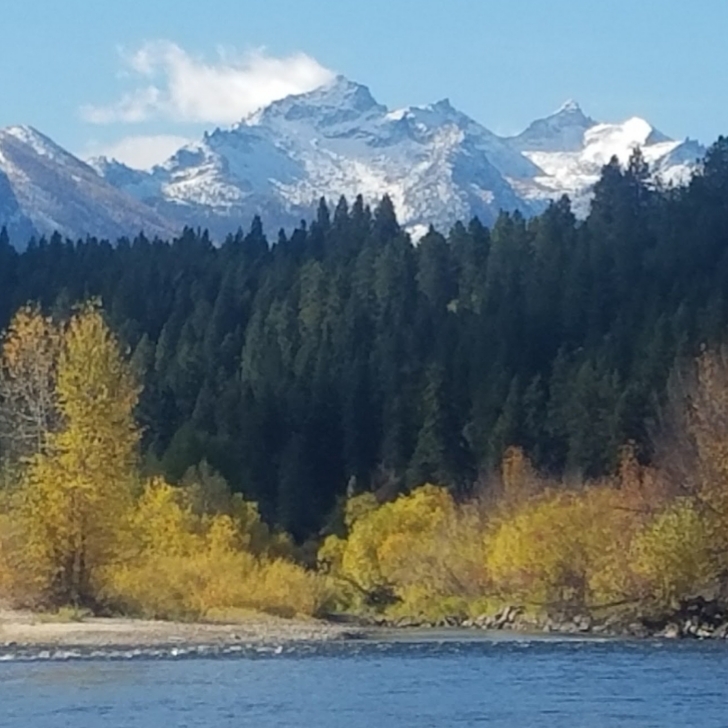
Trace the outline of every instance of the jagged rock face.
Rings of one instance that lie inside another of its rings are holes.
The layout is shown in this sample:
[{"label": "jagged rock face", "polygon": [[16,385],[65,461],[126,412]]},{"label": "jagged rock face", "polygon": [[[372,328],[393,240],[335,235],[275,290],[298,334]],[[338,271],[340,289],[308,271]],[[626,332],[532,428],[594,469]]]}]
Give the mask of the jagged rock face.
[{"label": "jagged rock face", "polygon": [[0,224],[6,225],[13,241],[21,246],[33,235],[49,235],[56,231],[71,237],[90,235],[117,237],[136,233],[143,229],[149,235],[169,236],[175,227],[148,207],[108,183],[90,167],[30,127],[12,127],[0,131]]},{"label": "jagged rock face", "polygon": [[669,182],[684,182],[705,150],[693,142],[673,142],[639,118],[620,124],[600,124],[587,116],[573,100],[550,116],[533,122],[520,136],[502,139],[444,101],[428,106],[391,111],[375,101],[367,88],[342,78],[311,93],[280,100],[252,115],[229,131],[218,130],[198,143],[186,147],[143,179],[131,178],[119,186],[174,216],[175,209],[218,217],[226,229],[259,213],[269,225],[290,225],[309,215],[322,195],[333,202],[342,194],[350,198],[361,193],[369,202],[389,193],[402,223],[417,236],[431,223],[444,230],[457,221],[477,216],[490,224],[501,209],[533,214],[564,193],[573,197],[577,214],[587,214],[592,188],[604,166],[615,153],[625,164],[635,146],[641,146],[649,163]]},{"label": "jagged rock face", "polygon": [[151,171],[134,170],[118,162],[101,158],[83,163],[30,128],[13,128],[0,133],[0,223],[9,224],[17,236],[56,230],[73,237],[93,234],[111,237],[134,234],[143,228],[148,235],[167,234],[186,224],[208,227],[218,239],[260,214],[267,229],[290,228],[311,217],[321,196],[335,204],[341,194],[353,199],[358,193],[373,204],[387,193],[394,202],[399,220],[417,237],[431,224],[445,231],[455,222],[477,216],[490,225],[501,209],[534,214],[565,193],[573,198],[577,214],[587,214],[593,184],[613,154],[625,163],[638,145],[657,174],[670,183],[683,183],[705,151],[696,142],[673,142],[640,118],[620,124],[600,124],[586,116],[576,102],[568,102],[553,115],[536,121],[517,137],[500,138],[446,102],[391,111],[376,101],[367,88],[341,77],[313,92],[277,101],[227,130],[219,129],[186,146]]},{"label": "jagged rock face", "polygon": [[595,121],[586,116],[576,102],[568,100],[557,112],[550,116],[533,122],[526,130],[519,135],[508,140],[515,149],[524,152],[580,152],[583,148],[585,133],[591,128],[597,125]]},{"label": "jagged rock face", "polygon": [[144,180],[128,175],[125,180],[115,168],[113,177],[103,168],[108,162],[95,163],[101,174],[138,198],[158,207],[161,201],[187,210],[214,211],[226,229],[259,213],[269,225],[292,224],[309,215],[321,196],[334,202],[342,194],[352,199],[360,193],[371,203],[388,193],[392,198],[401,221],[412,230],[425,229],[432,222],[444,229],[458,220],[478,216],[491,223],[500,209],[534,211],[538,208],[522,200],[505,177],[528,178],[540,174],[538,168],[510,145],[443,101],[435,105],[392,112],[375,101],[366,87],[339,78],[329,85],[308,94],[283,99],[254,114],[230,130],[207,134],[200,142],[183,148]]}]

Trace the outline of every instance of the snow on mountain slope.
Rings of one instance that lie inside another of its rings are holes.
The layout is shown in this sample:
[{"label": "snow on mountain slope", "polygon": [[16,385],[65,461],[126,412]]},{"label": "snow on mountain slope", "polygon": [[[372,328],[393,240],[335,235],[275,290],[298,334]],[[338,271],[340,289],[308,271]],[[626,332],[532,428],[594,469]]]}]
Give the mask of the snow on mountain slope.
[{"label": "snow on mountain slope", "polygon": [[655,177],[668,184],[684,184],[689,180],[706,149],[690,139],[683,142],[674,141],[654,128],[645,120],[635,117],[620,124],[597,123],[585,116],[576,102],[569,102],[553,115],[533,123],[524,133],[508,141],[542,170],[543,174],[529,181],[514,181],[514,185],[526,200],[546,200],[568,194],[572,200],[576,214],[583,217],[588,213],[593,185],[599,180],[602,169],[615,155],[624,166],[636,148],[640,148]]},{"label": "snow on mountain slope", "polygon": [[[508,179],[532,179],[542,171],[510,145],[444,101],[430,106],[414,107],[392,112],[376,102],[367,88],[339,76],[331,83],[308,94],[285,98],[251,115],[231,130],[209,133],[198,143],[186,146],[143,179],[127,174],[119,186],[137,198],[167,211],[173,208],[213,212],[226,229],[249,221],[253,214],[261,214],[268,225],[295,224],[309,215],[321,196],[335,202],[342,193],[352,200],[358,193],[374,204],[385,194],[391,195],[402,223],[415,231],[433,223],[443,228],[477,214],[486,222],[492,222],[500,209],[535,211],[542,202],[531,203],[518,197]],[[112,176],[102,171],[111,183]]]},{"label": "snow on mountain slope", "polygon": [[150,235],[169,235],[173,230],[172,225],[148,208],[102,179],[92,168],[61,148],[48,138],[30,127],[18,126],[0,130],[0,224],[7,226],[12,240],[18,245],[24,245],[31,235],[49,235],[56,231],[73,238],[89,234],[110,237],[133,234],[143,229]]},{"label": "snow on mountain slope", "polygon": [[254,113],[230,130],[219,130],[186,147],[148,174],[99,159],[94,165],[108,181],[180,222],[206,221],[218,235],[249,222],[253,214],[261,214],[267,227],[290,226],[310,216],[320,196],[334,202],[343,194],[350,199],[361,193],[368,202],[375,203],[386,193],[392,198],[401,222],[418,235],[431,223],[445,230],[457,220],[477,216],[489,224],[501,209],[533,213],[543,209],[550,199],[571,195],[578,215],[587,215],[592,187],[614,154],[625,164],[636,146],[640,146],[655,172],[667,183],[684,183],[705,151],[696,142],[674,142],[639,118],[620,124],[600,124],[587,116],[575,101],[566,102],[554,115],[533,122],[520,136],[502,139],[444,101],[432,105],[391,111],[376,101],[366,87],[341,77],[307,94],[288,97]]},{"label": "snow on mountain slope", "polygon": [[248,227],[254,214],[260,214],[269,233],[281,226],[290,228],[311,217],[321,196],[335,204],[341,194],[352,200],[360,194],[371,204],[387,193],[393,200],[400,220],[417,238],[432,224],[445,231],[456,221],[477,216],[490,225],[500,210],[519,210],[527,215],[541,211],[551,200],[568,193],[579,216],[587,215],[593,186],[614,154],[624,165],[638,145],[656,176],[668,184],[686,183],[705,151],[696,141],[674,142],[642,119],[634,118],[620,124],[601,124],[588,117],[575,102],[568,102],[553,115],[533,122],[522,134],[505,140],[445,102],[391,111],[376,101],[366,87],[339,77],[314,92],[282,99],[252,114],[230,129],[208,133],[198,142],[187,145],[149,172],[132,169],[114,160],[100,158],[84,163],[29,126],[0,130],[0,225],[7,225],[14,239],[23,243],[33,234],[49,234],[56,230],[73,238],[90,234],[112,238],[139,232],[168,237],[185,225],[207,227],[218,240],[239,226]]},{"label": "snow on mountain slope", "polygon": [[104,157],[95,157],[87,160],[87,164],[91,167],[102,177],[113,186],[120,189],[130,188],[135,190],[134,197],[141,199],[147,196],[152,196],[158,192],[158,186],[153,182],[154,178],[145,171],[137,170],[115,160],[110,160]]}]

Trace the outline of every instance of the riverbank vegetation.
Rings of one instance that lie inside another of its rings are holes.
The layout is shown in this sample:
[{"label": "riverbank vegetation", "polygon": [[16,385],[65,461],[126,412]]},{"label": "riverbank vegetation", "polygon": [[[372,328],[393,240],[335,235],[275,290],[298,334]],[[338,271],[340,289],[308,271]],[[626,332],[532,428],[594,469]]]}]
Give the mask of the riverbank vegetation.
[{"label": "riverbank vegetation", "polygon": [[204,232],[188,230],[175,242],[41,239],[19,254],[0,233],[0,319],[4,328],[0,384],[0,593],[20,604],[49,608],[65,605],[139,615],[220,619],[252,609],[284,614],[383,611],[393,615],[477,615],[514,603],[533,610],[597,610],[630,603],[658,611],[698,592],[720,594],[728,573],[728,367],[723,345],[728,317],[728,140],[720,139],[709,152],[702,170],[686,188],[664,190],[652,184],[638,152],[625,170],[615,161],[605,168],[587,221],[576,221],[565,198],[531,220],[504,212],[491,231],[475,220],[444,235],[432,230],[415,246],[399,226],[388,198],[375,209],[341,200],[332,214],[323,200],[316,220],[269,244],[259,221],[215,247]]},{"label": "riverbank vegetation", "polygon": [[[446,489],[428,485],[380,506],[368,496],[359,496],[346,503],[348,518],[340,536],[330,535],[319,552],[320,568],[337,577],[344,608],[371,614],[382,610],[392,618],[413,617],[432,623],[451,617],[463,620],[492,616],[510,604],[532,615],[608,615],[624,609],[631,615],[659,615],[679,610],[682,601],[698,594],[725,600],[728,569],[728,476],[723,459],[716,460],[712,447],[728,439],[727,429],[706,431],[681,442],[701,442],[692,459],[680,461],[698,473],[692,480],[676,481],[669,469],[639,465],[631,448],[625,448],[617,474],[594,481],[559,481],[538,475],[518,448],[507,451],[501,474],[480,497],[458,503]],[[696,366],[701,373],[712,365],[712,355],[705,354]]]},{"label": "riverbank vegetation", "polygon": [[212,618],[246,609],[293,615],[317,613],[325,597],[326,584],[292,560],[293,547],[289,538],[273,533],[262,523],[256,506],[231,493],[224,481],[203,465],[188,472],[179,486],[171,486],[160,477],[142,478],[137,451],[142,433],[133,416],[140,392],[131,366],[124,361],[117,341],[109,330],[99,308],[89,303],[76,310],[66,322],[55,322],[31,307],[20,309],[6,335],[2,352],[5,437],[17,458],[6,475],[10,480],[3,489],[0,519],[0,590],[18,604],[41,608],[75,605],[139,615],[170,618]]}]

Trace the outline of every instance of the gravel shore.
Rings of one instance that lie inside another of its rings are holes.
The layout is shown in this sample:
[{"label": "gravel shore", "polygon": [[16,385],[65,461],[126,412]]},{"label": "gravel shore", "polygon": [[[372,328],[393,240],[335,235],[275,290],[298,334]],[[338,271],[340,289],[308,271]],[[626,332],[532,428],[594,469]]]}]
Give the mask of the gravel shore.
[{"label": "gravel shore", "polygon": [[180,623],[118,618],[89,618],[82,621],[62,622],[28,612],[0,610],[0,646],[36,647],[47,646],[70,648],[109,648],[183,646],[187,647],[203,645],[223,646],[241,644],[276,644],[313,641],[317,642],[357,638],[363,635],[360,630],[313,620],[292,620],[260,615],[235,624]]}]

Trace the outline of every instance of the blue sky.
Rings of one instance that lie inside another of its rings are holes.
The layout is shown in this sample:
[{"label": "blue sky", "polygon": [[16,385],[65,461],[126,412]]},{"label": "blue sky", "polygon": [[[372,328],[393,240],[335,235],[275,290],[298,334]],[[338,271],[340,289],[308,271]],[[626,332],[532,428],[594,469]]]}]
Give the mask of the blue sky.
[{"label": "blue sky", "polygon": [[581,0],[369,0],[365,2],[310,0],[9,0],[3,7],[0,41],[0,125],[31,124],[77,154],[114,150],[133,159],[153,158],[178,140],[197,137],[205,129],[229,125],[256,104],[288,91],[308,88],[335,71],[369,86],[375,98],[391,107],[429,103],[448,96],[454,105],[498,133],[515,133],[569,98],[577,99],[587,113],[598,120],[617,121],[639,114],[676,139],[691,136],[707,143],[728,130],[728,104],[723,77],[728,66],[728,1],[716,0],[602,0],[598,3]]}]

